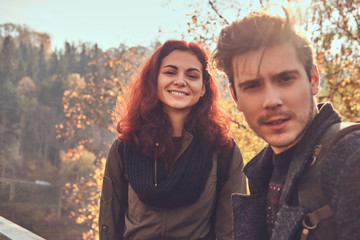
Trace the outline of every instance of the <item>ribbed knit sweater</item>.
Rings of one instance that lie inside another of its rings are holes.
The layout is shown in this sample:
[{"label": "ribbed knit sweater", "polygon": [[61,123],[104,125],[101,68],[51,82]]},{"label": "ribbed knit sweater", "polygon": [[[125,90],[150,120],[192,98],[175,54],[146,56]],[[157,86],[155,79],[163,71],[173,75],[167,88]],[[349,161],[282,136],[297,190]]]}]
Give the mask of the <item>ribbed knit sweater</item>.
[{"label": "ribbed knit sweater", "polygon": [[295,149],[296,145],[281,153],[277,154],[273,154],[272,161],[274,168],[269,184],[267,195],[266,213],[267,221],[268,236],[272,235],[280,206],[280,202],[281,196],[284,186],[291,159]]}]

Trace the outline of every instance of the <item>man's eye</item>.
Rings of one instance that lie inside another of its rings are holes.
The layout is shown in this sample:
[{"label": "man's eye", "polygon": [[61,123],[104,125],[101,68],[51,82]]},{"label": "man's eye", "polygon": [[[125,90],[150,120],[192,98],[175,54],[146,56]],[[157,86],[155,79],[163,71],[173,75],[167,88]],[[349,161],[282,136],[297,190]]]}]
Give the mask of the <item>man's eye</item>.
[{"label": "man's eye", "polygon": [[247,90],[256,89],[256,88],[261,86],[260,85],[259,83],[251,83],[253,84],[248,84],[244,86],[243,85],[243,90]]},{"label": "man's eye", "polygon": [[296,78],[293,76],[285,76],[281,78],[280,77],[280,82],[287,82],[292,80]]}]

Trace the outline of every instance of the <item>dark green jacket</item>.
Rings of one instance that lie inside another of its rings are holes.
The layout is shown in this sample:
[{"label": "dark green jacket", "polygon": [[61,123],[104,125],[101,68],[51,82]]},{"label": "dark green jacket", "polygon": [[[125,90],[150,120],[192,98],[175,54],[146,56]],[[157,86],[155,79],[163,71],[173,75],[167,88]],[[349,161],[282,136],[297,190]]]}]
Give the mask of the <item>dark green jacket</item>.
[{"label": "dark green jacket", "polygon": [[[123,166],[121,155],[119,153],[120,142],[116,140],[110,150],[105,169],[100,207],[99,226],[101,240],[110,239],[137,239],[141,240],[152,239],[202,239],[207,236],[210,226],[210,217],[214,207],[216,197],[217,167],[217,155],[213,154],[213,167],[203,192],[198,200],[193,204],[185,207],[168,209],[164,209],[151,207],[141,202],[129,184],[128,199],[125,199],[121,194],[122,188],[126,188],[127,184],[122,180]],[[215,230],[218,240],[229,240],[233,239],[232,224],[231,194],[234,192],[246,192],[245,176],[242,171],[243,165],[241,154],[239,149],[236,145],[232,158],[228,180],[222,189],[219,196],[219,203],[217,209],[217,218]],[[183,146],[179,153],[184,151],[192,140],[192,135],[185,131],[182,138]]]}]

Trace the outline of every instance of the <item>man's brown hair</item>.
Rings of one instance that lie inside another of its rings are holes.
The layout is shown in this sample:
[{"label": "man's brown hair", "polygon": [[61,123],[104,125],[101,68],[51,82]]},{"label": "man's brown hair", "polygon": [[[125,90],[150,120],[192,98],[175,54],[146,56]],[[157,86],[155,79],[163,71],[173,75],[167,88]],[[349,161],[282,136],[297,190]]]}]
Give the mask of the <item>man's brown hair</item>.
[{"label": "man's brown hair", "polygon": [[252,12],[245,17],[235,21],[224,28],[221,32],[217,42],[217,46],[213,57],[213,61],[216,67],[227,75],[231,87],[234,87],[234,72],[232,68],[232,61],[233,57],[251,51],[255,51],[263,48],[265,50],[269,47],[285,43],[291,43],[295,48],[297,55],[304,67],[309,80],[311,79],[311,71],[314,63],[313,56],[313,52],[311,44],[303,34],[295,30],[286,10],[284,9],[286,17],[275,16],[262,12]]}]

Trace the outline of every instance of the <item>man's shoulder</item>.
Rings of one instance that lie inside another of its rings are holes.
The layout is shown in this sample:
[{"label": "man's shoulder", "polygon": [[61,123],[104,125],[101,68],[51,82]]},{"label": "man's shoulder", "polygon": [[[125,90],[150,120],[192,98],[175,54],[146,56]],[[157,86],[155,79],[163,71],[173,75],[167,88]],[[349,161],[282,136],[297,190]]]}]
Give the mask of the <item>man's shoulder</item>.
[{"label": "man's shoulder", "polygon": [[340,164],[346,164],[344,163],[352,158],[351,156],[352,156],[356,157],[360,162],[360,128],[351,132],[350,132],[337,141],[332,147],[329,151],[328,160],[334,163],[338,162]]},{"label": "man's shoulder", "polygon": [[343,122],[337,124],[333,126],[334,130],[332,130],[336,136],[332,136],[328,141],[332,141],[329,151],[328,157],[332,157],[334,155],[341,159],[355,152],[360,151],[360,123]]},{"label": "man's shoulder", "polygon": [[360,172],[356,171],[356,169],[360,169],[360,128],[354,129],[348,132],[337,141],[332,146],[325,160],[323,165],[324,183],[327,183],[327,188],[334,188],[340,182],[344,187],[347,183],[341,180],[344,176],[349,175],[355,175],[352,177],[360,177]]}]

